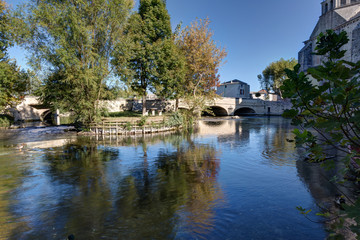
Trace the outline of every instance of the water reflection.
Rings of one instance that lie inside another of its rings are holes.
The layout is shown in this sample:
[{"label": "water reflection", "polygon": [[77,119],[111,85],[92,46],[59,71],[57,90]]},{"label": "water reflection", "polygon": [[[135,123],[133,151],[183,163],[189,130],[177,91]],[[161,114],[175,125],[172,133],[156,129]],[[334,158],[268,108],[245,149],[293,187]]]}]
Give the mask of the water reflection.
[{"label": "water reflection", "polygon": [[[284,139],[292,137],[289,122],[280,118],[242,118],[234,120],[200,122],[199,128],[195,134],[164,134],[140,137],[85,137],[69,138],[61,144],[43,148],[46,139],[39,140],[36,144],[27,139],[28,150],[20,151],[8,146],[8,142],[0,140],[0,178],[0,225],[5,227],[0,236],[7,239],[63,239],[72,232],[78,239],[282,239],[303,239],[308,235],[313,239],[325,237],[321,226],[314,227],[297,213],[294,207],[303,203],[312,204],[313,200],[297,176],[295,161],[298,157],[293,144]],[[21,141],[12,137],[11,142]]]},{"label": "water reflection", "polygon": [[[15,198],[16,202],[13,206],[15,215],[26,217],[22,221],[26,223],[27,227],[21,226],[13,230],[10,239],[39,239],[43,236],[59,237],[67,233],[75,233],[83,239],[139,239],[148,238],[161,239],[174,238],[178,229],[184,225],[192,227],[188,231],[198,234],[203,234],[212,227],[213,207],[221,198],[221,193],[216,181],[219,165],[219,160],[216,156],[216,151],[214,147],[209,145],[198,145],[193,143],[189,137],[186,141],[179,141],[179,136],[169,139],[169,143],[175,147],[176,151],[162,148],[155,157],[147,153],[147,142],[140,138],[128,145],[133,149],[140,147],[143,151],[141,161],[131,161],[122,158],[121,150],[114,148],[101,146],[87,138],[81,138],[74,142],[54,151],[46,151],[37,164],[36,168],[31,168],[23,177],[24,181],[18,189]],[[132,165],[127,171],[119,167],[123,162]],[[130,139],[124,139],[123,145]]]},{"label": "water reflection", "polygon": [[263,163],[277,166],[286,165],[293,165],[297,159],[293,142],[288,142],[289,139],[294,139],[294,135],[291,131],[292,127],[289,121],[280,117],[265,117],[261,118],[255,117],[248,117],[235,120],[226,121],[222,120],[209,120],[200,122],[197,133],[201,136],[216,135],[219,143],[227,144],[231,149],[233,151],[237,151],[240,155],[245,153],[255,145],[259,145],[262,152]]}]

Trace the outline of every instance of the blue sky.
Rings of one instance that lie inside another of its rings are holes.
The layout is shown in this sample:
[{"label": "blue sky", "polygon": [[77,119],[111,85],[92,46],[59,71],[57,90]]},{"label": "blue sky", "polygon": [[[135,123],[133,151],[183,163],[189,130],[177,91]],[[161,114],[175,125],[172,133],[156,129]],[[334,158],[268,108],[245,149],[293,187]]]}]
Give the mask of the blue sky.
[{"label": "blue sky", "polygon": [[[297,54],[303,45],[303,41],[307,40],[311,33],[320,15],[321,10],[320,6],[321,0],[259,0],[255,1],[233,0],[167,0],[167,8],[171,17],[171,21],[174,28],[181,21],[184,27],[197,18],[204,18],[209,17],[211,24],[210,26],[214,33],[214,40],[221,46],[226,48],[228,55],[224,64],[220,70],[220,78],[221,82],[237,79],[241,80],[250,84],[251,91],[261,90],[258,82],[257,77],[270,62],[278,60],[282,57],[286,59],[293,58],[297,58]],[[24,51],[18,48],[13,48],[10,52],[11,57],[16,59],[20,65],[24,67],[26,63]],[[6,0],[7,3],[14,6],[26,0]]]}]

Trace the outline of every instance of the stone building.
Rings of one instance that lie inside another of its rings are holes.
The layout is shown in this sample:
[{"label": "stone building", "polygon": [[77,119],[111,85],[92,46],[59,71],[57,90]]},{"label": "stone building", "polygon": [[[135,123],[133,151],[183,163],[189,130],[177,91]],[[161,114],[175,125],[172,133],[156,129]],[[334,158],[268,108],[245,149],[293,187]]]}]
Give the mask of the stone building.
[{"label": "stone building", "polygon": [[322,13],[309,39],[304,42],[305,46],[301,50],[298,55],[298,61],[302,67],[301,71],[306,71],[308,68],[320,65],[322,61],[322,56],[312,55],[311,53],[315,51],[317,37],[321,32],[325,32],[326,30],[331,29],[338,33],[342,31],[346,31],[350,41],[344,47],[347,51],[344,60],[355,62],[360,61],[360,0],[325,0],[321,3],[322,7]]},{"label": "stone building", "polygon": [[217,89],[216,94],[220,95],[221,97],[238,98],[250,98],[250,85],[249,85],[246,83],[236,79],[231,81],[230,81],[220,84],[220,85]]}]

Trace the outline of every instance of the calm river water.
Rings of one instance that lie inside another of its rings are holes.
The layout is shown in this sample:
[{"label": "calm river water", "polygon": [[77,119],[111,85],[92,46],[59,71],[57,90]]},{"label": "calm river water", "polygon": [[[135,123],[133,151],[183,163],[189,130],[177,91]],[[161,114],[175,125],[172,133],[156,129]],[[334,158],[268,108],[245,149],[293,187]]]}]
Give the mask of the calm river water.
[{"label": "calm river water", "polygon": [[[307,169],[298,161],[300,157],[293,144],[285,140],[293,138],[290,122],[279,117],[265,118],[248,117],[232,120],[206,120],[200,122],[198,130],[191,135],[179,134],[170,134],[141,137],[112,138],[78,137],[71,133],[61,134],[59,128],[29,128],[0,133],[0,239],[64,239],[72,233],[78,239],[257,239],[323,239],[327,236],[323,225],[310,222],[295,209],[297,205],[317,211],[314,191],[307,187],[312,177],[303,172]],[[311,220],[321,220],[313,214]]]}]

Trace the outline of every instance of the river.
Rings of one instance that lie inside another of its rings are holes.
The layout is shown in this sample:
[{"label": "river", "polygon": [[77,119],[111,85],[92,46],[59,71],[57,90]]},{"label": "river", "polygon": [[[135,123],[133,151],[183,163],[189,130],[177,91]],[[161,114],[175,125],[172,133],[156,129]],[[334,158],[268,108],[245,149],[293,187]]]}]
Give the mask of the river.
[{"label": "river", "polygon": [[311,180],[304,171],[309,170],[300,161],[303,157],[287,139],[293,139],[291,122],[279,117],[245,117],[231,120],[211,119],[201,121],[196,131],[191,134],[171,133],[141,137],[115,137],[109,138],[77,136],[71,132],[63,133],[64,128],[27,128],[0,132],[0,239],[64,239],[72,233],[76,239],[264,239],[325,239],[326,235],[323,224],[314,223],[306,219],[296,209],[296,205],[313,210],[309,217],[315,221],[322,221],[314,214],[318,211],[316,195],[309,184]]}]

